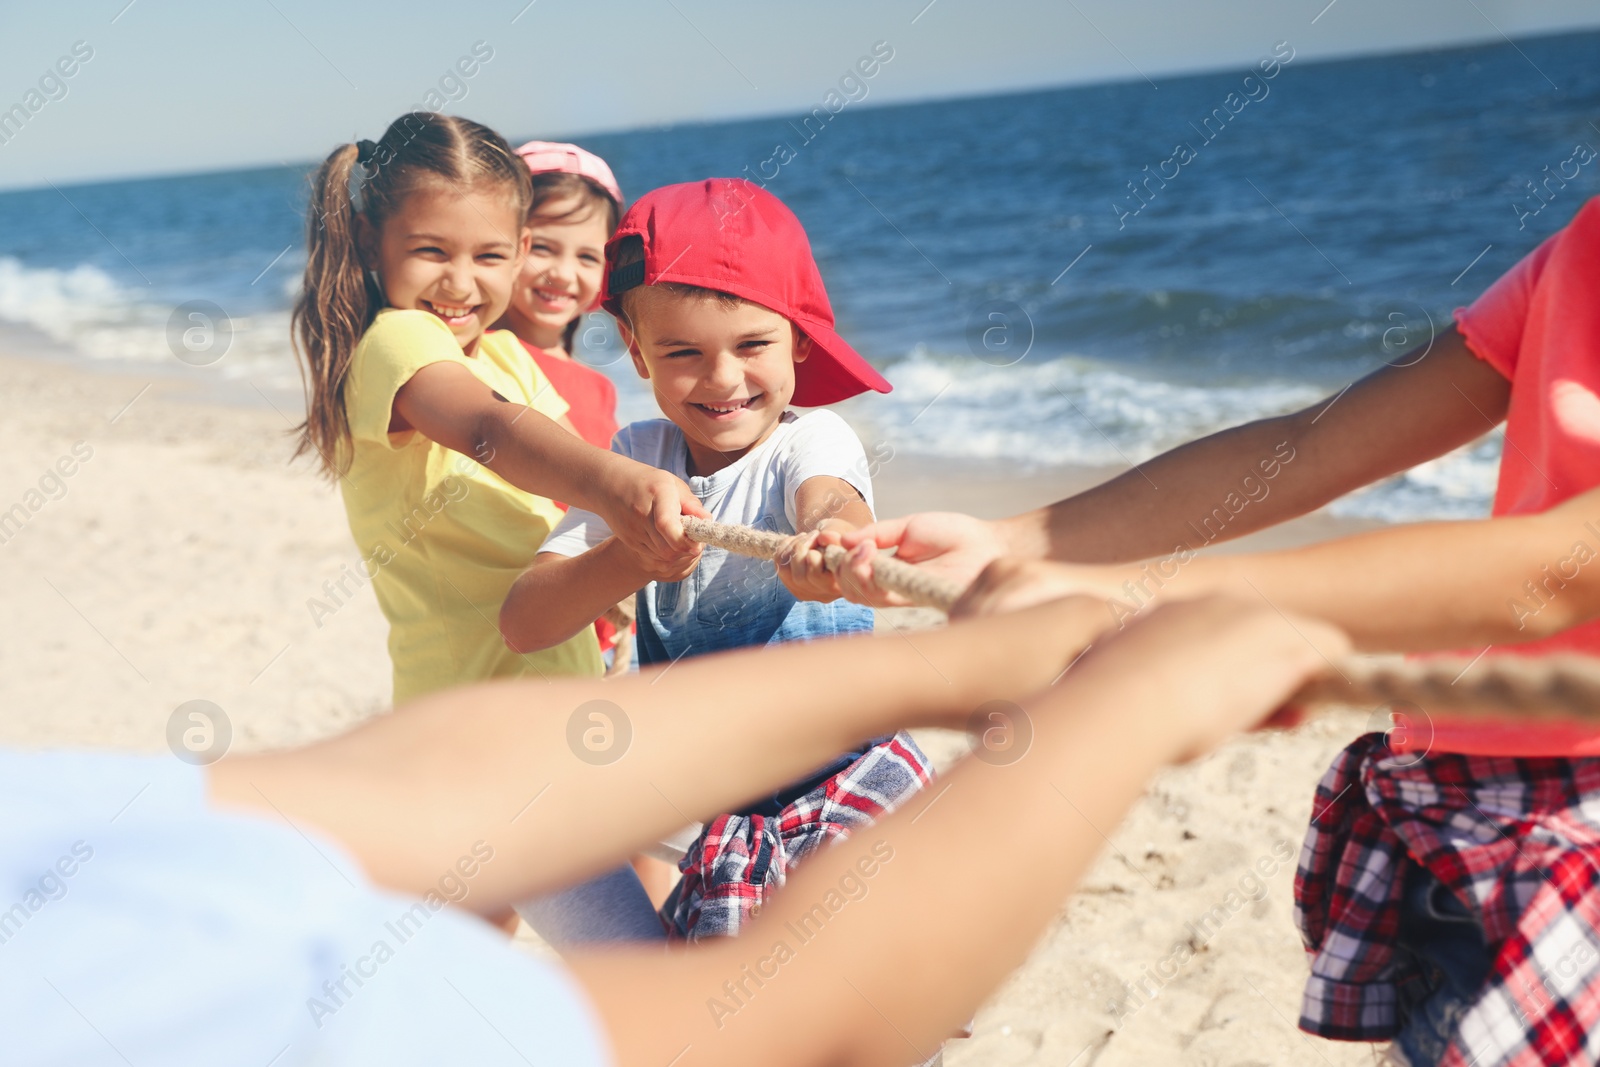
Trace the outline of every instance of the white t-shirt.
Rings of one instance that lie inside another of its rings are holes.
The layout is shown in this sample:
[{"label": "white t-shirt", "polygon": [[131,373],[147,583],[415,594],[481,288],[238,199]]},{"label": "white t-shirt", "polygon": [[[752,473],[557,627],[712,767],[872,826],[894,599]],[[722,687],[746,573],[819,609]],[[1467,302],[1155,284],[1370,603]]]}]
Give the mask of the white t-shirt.
[{"label": "white t-shirt", "polygon": [[[855,488],[872,508],[871,464],[855,432],[834,412],[818,408],[801,415],[786,411],[769,439],[727,467],[703,478],[688,474],[688,448],[682,430],[666,419],[637,422],[620,429],[613,441],[613,451],[673,474],[685,480],[714,520],[788,535],[797,532],[796,494],[804,481],[817,476],[837,477]],[[651,582],[641,594],[639,651],[645,664],[720,650],[872,630],[872,610],[840,600],[827,604],[797,601],[779,581],[773,564],[707,546],[694,573],[680,583]],[[539,551],[574,557],[600,544],[613,532],[601,516],[573,507]]]}]

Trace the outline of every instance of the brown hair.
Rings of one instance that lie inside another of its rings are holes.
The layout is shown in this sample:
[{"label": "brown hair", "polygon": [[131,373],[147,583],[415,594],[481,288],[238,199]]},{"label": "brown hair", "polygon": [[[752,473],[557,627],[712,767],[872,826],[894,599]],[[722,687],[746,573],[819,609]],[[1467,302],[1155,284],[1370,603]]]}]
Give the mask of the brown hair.
[{"label": "brown hair", "polygon": [[[549,171],[531,175],[532,198],[528,216],[530,224],[545,205],[568,199],[577,200],[571,208],[558,214],[545,214],[543,218],[559,223],[583,221],[593,211],[605,212],[607,237],[614,235],[620,221],[621,207],[598,183],[582,175],[566,172]],[[562,346],[572,355],[573,343],[581,318],[581,314],[569,322],[562,335]]]},{"label": "brown hair", "polygon": [[298,428],[297,456],[315,450],[325,474],[338,479],[348,467],[351,434],[343,395],[355,347],[386,301],[380,285],[364,268],[357,245],[357,217],[362,217],[377,231],[415,189],[429,181],[443,181],[464,190],[503,184],[521,216],[532,197],[527,168],[498,133],[470,120],[429,112],[411,112],[393,121],[379,141],[340,145],[326,159],[312,178],[307,220],[307,259],[303,287],[292,312],[291,327],[307,396],[307,418]]}]

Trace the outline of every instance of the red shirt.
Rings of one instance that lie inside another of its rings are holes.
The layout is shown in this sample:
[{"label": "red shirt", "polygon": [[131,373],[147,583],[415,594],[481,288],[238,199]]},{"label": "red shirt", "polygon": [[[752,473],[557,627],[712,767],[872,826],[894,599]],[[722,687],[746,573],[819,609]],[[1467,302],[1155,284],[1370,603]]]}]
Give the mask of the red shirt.
[{"label": "red shirt", "polygon": [[569,407],[568,418],[584,440],[602,449],[609,450],[614,436],[619,427],[616,418],[617,395],[614,383],[604,374],[569,357],[558,355],[523,341],[523,345]]},{"label": "red shirt", "polygon": [[[1493,515],[1538,514],[1600,484],[1600,200],[1599,196],[1583,206],[1567,227],[1543,242],[1468,307],[1456,310],[1456,324],[1471,351],[1511,380],[1511,393]],[[1600,756],[1600,730],[1579,724],[1473,723],[1434,723],[1434,750],[1500,756]],[[1540,641],[1495,648],[1495,654],[1600,653],[1600,619]],[[1572,533],[1600,555],[1600,514]],[[1524,610],[1538,610],[1541,601],[1523,595]],[[1546,601],[1552,593],[1537,590]]]},{"label": "red shirt", "polygon": [[[555,354],[522,340],[523,346],[569,407],[567,416],[584,441],[608,451],[619,427],[616,418],[617,395],[614,383],[602,373],[562,354]],[[615,645],[615,628],[606,619],[596,619],[595,628],[602,652]],[[556,505],[565,510],[567,505],[558,501]]]}]

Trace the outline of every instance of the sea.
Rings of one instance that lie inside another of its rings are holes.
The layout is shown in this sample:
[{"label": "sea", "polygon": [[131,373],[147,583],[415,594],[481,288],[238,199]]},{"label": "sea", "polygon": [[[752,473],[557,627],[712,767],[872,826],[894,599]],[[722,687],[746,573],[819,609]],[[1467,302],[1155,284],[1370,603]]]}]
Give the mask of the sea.
[{"label": "sea", "polygon": [[[1307,406],[1428,343],[1468,303],[1600,191],[1600,32],[1328,62],[1295,57],[1292,44],[1263,47],[1260,64],[1212,73],[888,106],[819,89],[817,107],[787,116],[569,137],[608,158],[630,197],[662,184],[720,175],[750,177],[784,199],[805,223],[842,333],[894,383],[894,392],[847,401],[843,412],[867,435],[904,455],[985,464],[997,471],[1134,463],[1222,426]],[[0,330],[46,358],[149,374],[211,375],[248,403],[298,394],[287,316],[301,278],[308,161],[296,165],[0,192]],[[1334,503],[1335,513],[1394,520],[1486,514],[1502,441],[1495,431],[1457,452]],[[587,323],[578,357],[618,380],[623,420],[657,415],[601,313]],[[181,359],[193,309],[213,309],[226,354],[200,369]],[[892,58],[873,77],[880,90],[895,77]]]}]

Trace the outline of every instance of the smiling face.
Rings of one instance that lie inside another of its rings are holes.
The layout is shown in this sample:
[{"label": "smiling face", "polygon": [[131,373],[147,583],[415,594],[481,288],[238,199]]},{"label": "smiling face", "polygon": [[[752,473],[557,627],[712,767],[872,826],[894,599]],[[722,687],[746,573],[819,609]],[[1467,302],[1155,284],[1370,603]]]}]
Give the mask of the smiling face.
[{"label": "smiling face", "polygon": [[640,375],[649,380],[663,413],[684,431],[690,455],[690,474],[703,477],[728,466],[770,437],[795,392],[795,366],[809,355],[811,342],[780,314],[747,301],[728,302],[706,293],[675,293],[646,286],[629,295],[629,312],[637,330],[621,329]]},{"label": "smiling face", "polygon": [[518,208],[507,191],[490,186],[462,192],[445,183],[428,181],[415,188],[381,225],[381,233],[363,232],[365,260],[377,268],[389,307],[427,311],[444,321],[468,355],[473,355],[483,332],[505,312],[528,240]]},{"label": "smiling face", "polygon": [[514,286],[505,324],[524,340],[543,349],[560,349],[567,324],[593,305],[602,283],[609,221],[605,210],[574,195],[544,204],[530,220],[531,246]]}]

